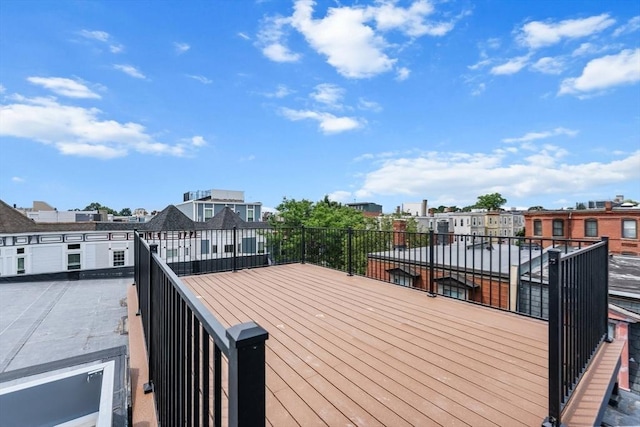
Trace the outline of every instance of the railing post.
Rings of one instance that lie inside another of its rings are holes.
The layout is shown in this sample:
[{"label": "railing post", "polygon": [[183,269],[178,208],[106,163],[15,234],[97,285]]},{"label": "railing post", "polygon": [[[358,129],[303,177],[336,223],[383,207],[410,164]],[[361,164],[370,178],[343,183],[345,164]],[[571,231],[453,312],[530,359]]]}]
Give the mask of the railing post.
[{"label": "railing post", "polygon": [[153,345],[153,324],[152,320],[153,314],[153,291],[154,277],[153,255],[158,253],[158,244],[149,244],[149,261],[148,265],[149,271],[149,282],[147,288],[147,311],[146,315],[147,319],[141,319],[147,324],[146,333],[148,364],[148,382],[143,385],[143,390],[145,394],[151,393],[153,390],[153,380],[155,377],[154,364],[152,361],[152,355],[154,350]]},{"label": "railing post", "polygon": [[563,398],[562,393],[563,333],[563,318],[562,301],[563,293],[561,277],[561,251],[556,249],[552,249],[548,251],[549,257],[549,283],[548,287],[549,299],[548,339],[549,353],[549,386],[548,395],[549,415],[542,423],[542,427],[555,427],[562,426],[561,421],[562,402]]},{"label": "railing post", "polygon": [[305,264],[306,251],[305,232],[305,228],[303,224],[301,227],[301,264]]},{"label": "railing post", "polygon": [[429,230],[429,289],[428,291],[431,296],[436,296],[436,292],[434,290],[435,277],[434,279],[435,272],[434,259],[435,244],[434,239],[435,241],[435,235],[434,231],[431,227]]},{"label": "railing post", "polygon": [[235,225],[233,228],[233,238],[232,236],[233,244],[233,253],[232,266],[232,270],[234,273],[237,272],[237,228]]},{"label": "railing post", "polygon": [[608,291],[609,287],[609,236],[602,236],[602,239],[605,243],[604,248],[604,252],[606,257],[606,261],[604,263],[604,281],[605,279],[604,289],[606,290],[603,297],[604,299],[604,310],[605,312],[602,316],[604,323],[604,331],[607,331],[606,337],[606,341],[610,343],[613,341],[613,337],[609,336],[608,331],[608,317],[609,295]]},{"label": "railing post", "polygon": [[348,276],[353,276],[352,252],[352,242],[353,230],[350,226],[348,229],[347,253],[348,258],[347,260],[348,264],[347,266]]},{"label": "railing post", "polygon": [[239,427],[264,426],[266,421],[265,342],[268,338],[268,332],[254,322],[248,322],[231,327],[226,331],[226,335],[229,340],[229,366],[228,370],[229,392],[229,427]]}]

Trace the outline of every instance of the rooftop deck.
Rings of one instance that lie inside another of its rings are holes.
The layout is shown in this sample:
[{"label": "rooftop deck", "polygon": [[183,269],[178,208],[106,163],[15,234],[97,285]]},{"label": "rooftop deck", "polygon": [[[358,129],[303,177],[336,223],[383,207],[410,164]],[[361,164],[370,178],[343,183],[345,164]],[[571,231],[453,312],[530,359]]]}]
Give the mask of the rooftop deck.
[{"label": "rooftop deck", "polygon": [[415,425],[539,425],[547,414],[548,372],[547,322],[442,297],[430,298],[426,293],[312,265],[292,264],[265,268],[187,277],[181,278],[225,326],[253,320],[270,332],[267,343],[267,422],[275,426],[302,425],[385,425],[392,426]]}]

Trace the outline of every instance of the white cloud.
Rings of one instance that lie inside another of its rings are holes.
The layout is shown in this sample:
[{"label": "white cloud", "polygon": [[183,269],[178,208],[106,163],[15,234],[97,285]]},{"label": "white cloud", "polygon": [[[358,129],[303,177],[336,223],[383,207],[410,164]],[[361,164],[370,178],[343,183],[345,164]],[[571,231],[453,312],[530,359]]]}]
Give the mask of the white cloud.
[{"label": "white cloud", "polygon": [[378,103],[374,101],[370,101],[363,98],[358,99],[358,108],[362,110],[366,110],[375,112],[379,112],[382,111],[382,108],[379,103]]},{"label": "white cloud", "polygon": [[578,38],[588,36],[599,32],[609,27],[615,23],[614,19],[610,18],[608,14],[603,14],[581,19],[571,19],[558,22],[548,21],[547,22],[535,21],[529,22],[522,27],[517,38],[520,43],[531,48],[538,48],[555,44],[559,42],[564,38]]},{"label": "white cloud", "polygon": [[362,127],[363,123],[356,118],[343,116],[344,117],[338,117],[332,114],[324,112],[319,112],[307,110],[295,110],[287,108],[282,108],[281,112],[286,118],[292,121],[297,121],[307,119],[314,120],[318,122],[320,130],[325,134],[334,134],[356,129]]},{"label": "white cloud", "polygon": [[490,73],[496,75],[507,75],[514,74],[518,72],[526,66],[529,60],[530,55],[526,55],[513,58],[503,64],[495,66],[490,70]]},{"label": "white cloud", "polygon": [[276,98],[280,99],[285,97],[293,93],[294,93],[294,91],[290,89],[285,85],[280,84],[282,85],[278,85],[275,91],[270,93],[263,94],[267,97],[272,98]]},{"label": "white cloud", "polygon": [[6,92],[6,88],[1,84],[0,85],[0,94],[2,94]]},{"label": "white cloud", "polygon": [[536,140],[549,138],[562,135],[572,137],[577,135],[579,131],[560,127],[554,129],[549,131],[537,132],[530,132],[521,137],[509,138],[502,139],[502,142],[508,143],[521,142],[528,142]]},{"label": "white cloud", "polygon": [[201,75],[186,75],[186,77],[196,80],[203,84],[211,84],[213,81],[206,77]]},{"label": "white cloud", "polygon": [[28,77],[27,79],[30,83],[38,85],[50,90],[59,95],[74,98],[90,98],[99,99],[102,97],[90,89],[84,84],[78,81],[70,79],[58,77]]},{"label": "white cloud", "polygon": [[347,203],[352,201],[352,193],[348,191],[344,191],[340,190],[328,194],[328,198],[332,201],[335,201],[341,203]]},{"label": "white cloud", "polygon": [[254,155],[248,155],[250,156],[242,157],[238,160],[241,162],[248,162],[252,161],[256,159],[256,156]]},{"label": "white cloud", "polygon": [[557,57],[542,57],[530,67],[534,70],[545,74],[560,74],[564,69],[564,63],[562,59]]},{"label": "white cloud", "polygon": [[480,60],[476,63],[472,65],[468,66],[468,68],[472,70],[476,70],[484,67],[490,65],[493,61],[492,59],[486,58],[481,60]]},{"label": "white cloud", "polygon": [[471,93],[474,96],[478,96],[482,94],[486,89],[486,84],[482,82],[481,81]]},{"label": "white cloud", "polygon": [[323,83],[315,86],[315,91],[310,94],[310,97],[317,102],[321,103],[329,107],[338,109],[342,107],[340,103],[344,95],[344,89],[336,85],[327,83]]},{"label": "white cloud", "polygon": [[191,142],[193,146],[198,147],[200,147],[206,145],[207,143],[204,137],[198,135],[191,138]]},{"label": "white cloud", "polygon": [[109,33],[102,31],[92,31],[83,29],[78,33],[83,37],[89,39],[98,41],[103,43],[109,44],[109,49],[113,53],[120,53],[124,50],[124,46],[117,43],[110,44],[108,43],[113,39]]},{"label": "white cloud", "polygon": [[146,76],[136,68],[130,65],[119,64],[115,64],[114,68],[123,72],[131,76],[132,77],[142,79],[146,79]]},{"label": "white cloud", "polygon": [[145,154],[159,154],[181,156],[188,154],[187,147],[181,144],[174,145],[157,142],[146,130],[144,126],[133,122],[123,123],[107,119],[101,119],[102,112],[95,108],[85,108],[61,104],[54,98],[27,98],[14,94],[12,104],[0,105],[0,136],[28,139],[54,146],[60,153],[67,155],[83,156],[107,159],[124,156],[133,151]]},{"label": "white cloud", "polygon": [[86,38],[95,40],[103,42],[108,42],[110,38],[110,37],[109,33],[102,31],[95,31],[97,30],[92,31],[83,29],[78,33],[82,36]]},{"label": "white cloud", "polygon": [[191,47],[189,44],[185,43],[178,42],[174,42],[173,45],[175,50],[178,55],[182,54],[188,51]]},{"label": "white cloud", "polygon": [[634,50],[626,49],[615,55],[608,55],[600,58],[594,59],[587,63],[580,76],[576,78],[568,78],[562,81],[559,92],[560,95],[567,94],[581,95],[591,92],[604,90],[615,86],[627,84],[632,84],[640,81],[640,47]]},{"label": "white cloud", "polygon": [[408,68],[404,67],[401,67],[396,70],[396,80],[398,81],[402,81],[406,80],[410,76],[410,72],[411,72]]},{"label": "white cloud", "polygon": [[613,36],[617,37],[621,35],[631,33],[640,30],[640,16],[635,16],[630,19],[627,23],[619,27],[614,31]]},{"label": "white cloud", "polygon": [[[567,153],[563,150],[549,146],[538,154],[515,160],[510,158],[508,163],[502,152],[478,153],[436,152],[424,153],[416,157],[405,157],[388,159],[364,176],[364,180],[360,188],[353,193],[359,198],[400,195],[413,196],[428,194],[434,199],[442,199],[451,194],[457,194],[457,200],[475,200],[478,194],[497,191],[507,198],[566,192],[567,188],[577,191],[614,183],[631,182],[640,178],[640,150],[625,158],[608,162],[590,162],[571,164],[560,161]],[[468,176],[474,176],[473,180],[469,182]]]},{"label": "white cloud", "polygon": [[25,182],[25,179],[21,177],[15,176],[11,178],[11,181],[17,183],[21,183]]},{"label": "white cloud", "polygon": [[[385,33],[392,31],[399,32],[406,37],[415,38],[426,35],[441,36],[452,30],[457,20],[464,14],[451,20],[435,22],[426,19],[435,12],[433,6],[428,0],[415,0],[406,8],[397,6],[396,0],[381,0],[376,2],[374,6],[337,6],[328,8],[326,16],[320,19],[313,19],[315,2],[311,0],[296,0],[292,17],[274,17],[266,19],[258,35],[259,45],[266,57],[279,62],[290,62],[299,60],[301,55],[291,52],[285,43],[286,34],[284,29],[290,26],[302,34],[309,45],[318,53],[326,57],[328,63],[342,75],[351,78],[366,78],[392,70],[397,59],[389,57],[388,50],[397,49],[397,45],[386,42]],[[407,72],[400,68],[398,75],[400,79],[406,78]]]},{"label": "white cloud", "polygon": [[277,16],[267,18],[262,22],[262,27],[257,36],[257,41],[256,45],[260,47],[264,55],[271,60],[275,62],[296,62],[302,58],[300,54],[291,51],[284,43],[285,33],[284,28],[291,23],[289,19]]},{"label": "white cloud", "polygon": [[239,37],[244,39],[245,40],[250,40],[251,38],[246,34],[242,32],[238,32],[237,34]]}]

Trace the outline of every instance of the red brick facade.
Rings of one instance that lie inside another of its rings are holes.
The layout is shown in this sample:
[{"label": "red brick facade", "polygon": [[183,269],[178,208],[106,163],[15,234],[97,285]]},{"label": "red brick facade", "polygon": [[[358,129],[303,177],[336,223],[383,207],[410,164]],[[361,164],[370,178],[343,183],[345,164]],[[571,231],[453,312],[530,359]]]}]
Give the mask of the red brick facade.
[{"label": "red brick facade", "polygon": [[[525,212],[525,223],[526,237],[533,238],[556,239],[590,239],[597,240],[606,235],[609,239],[609,252],[617,254],[623,254],[640,256],[640,237],[638,228],[640,224],[640,209],[634,208],[612,208],[608,205],[606,209],[543,211]],[[550,240],[547,245],[552,245]]]},{"label": "red brick facade", "polygon": [[[477,273],[475,275],[467,274],[465,277],[467,281],[471,281],[478,287],[468,290],[468,300],[503,309],[509,309],[509,284],[508,279],[501,279],[487,275],[482,276]],[[428,267],[411,265],[405,262],[401,263],[399,262],[369,258],[367,264],[367,271],[366,276],[368,277],[393,283],[389,270],[401,267],[409,268],[419,276],[414,279],[413,287],[427,291],[429,287],[430,272]],[[434,279],[458,275],[455,271],[434,269]],[[437,288],[433,290],[437,292]]]}]

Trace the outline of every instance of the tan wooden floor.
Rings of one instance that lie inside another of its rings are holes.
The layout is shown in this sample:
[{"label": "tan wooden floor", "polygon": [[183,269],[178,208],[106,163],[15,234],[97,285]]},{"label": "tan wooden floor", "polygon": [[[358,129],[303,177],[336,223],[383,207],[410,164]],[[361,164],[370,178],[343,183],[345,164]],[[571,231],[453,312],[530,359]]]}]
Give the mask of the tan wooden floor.
[{"label": "tan wooden floor", "polygon": [[226,327],[253,319],[270,333],[267,343],[267,423],[276,426],[300,425],[305,426],[377,425],[394,426],[465,425],[538,426],[547,414],[547,328],[544,322],[443,297],[431,298],[425,293],[361,277],[349,277],[345,273],[310,265],[293,264],[289,265],[181,278]]}]

